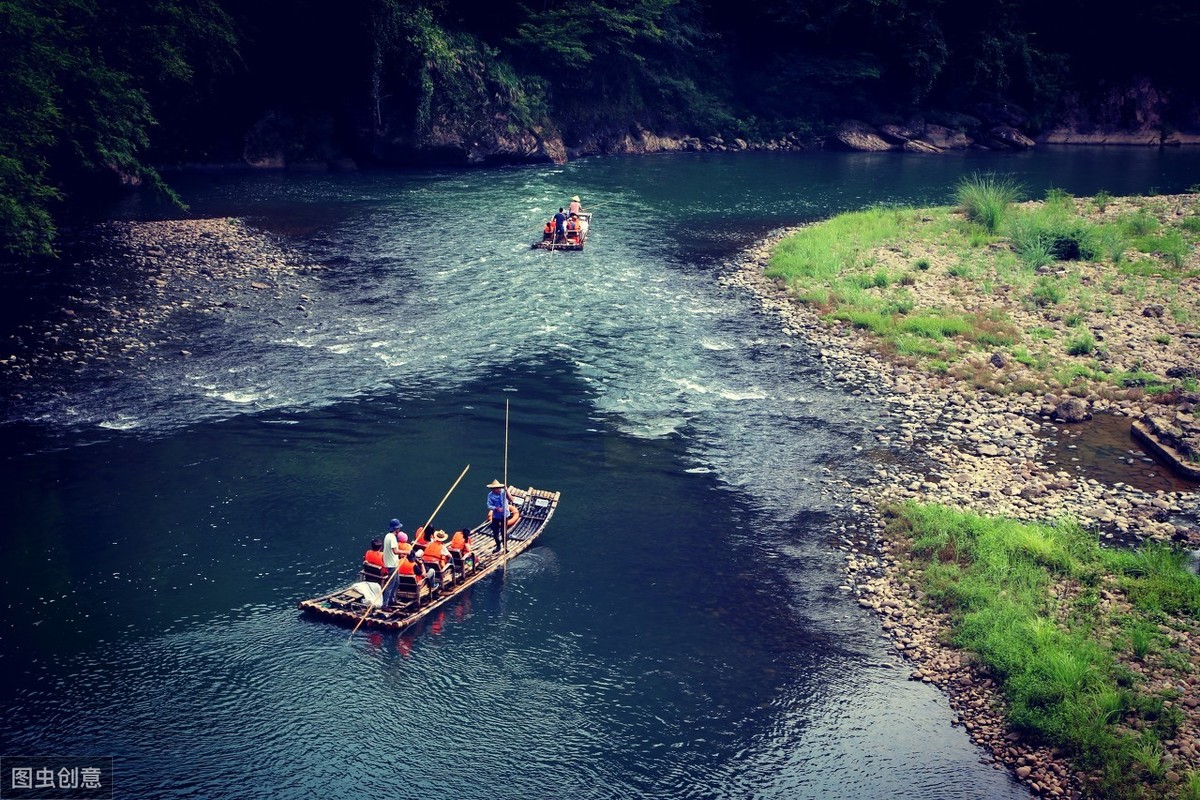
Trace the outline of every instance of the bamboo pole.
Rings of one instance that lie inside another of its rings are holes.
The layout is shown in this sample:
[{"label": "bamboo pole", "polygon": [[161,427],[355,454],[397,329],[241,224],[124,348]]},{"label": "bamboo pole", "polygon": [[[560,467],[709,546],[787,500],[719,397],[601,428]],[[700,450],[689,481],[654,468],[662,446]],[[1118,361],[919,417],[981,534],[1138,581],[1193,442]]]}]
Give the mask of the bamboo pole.
[{"label": "bamboo pole", "polygon": [[502,521],[503,537],[503,557],[507,564],[508,544],[508,505],[510,501],[510,495],[508,489],[508,450],[509,428],[509,401],[506,397],[506,409],[503,464],[504,502],[504,516]]},{"label": "bamboo pole", "polygon": [[[423,527],[427,528],[435,517],[451,494],[461,481],[470,468],[469,463],[464,469],[444,496]],[[350,634],[350,640],[370,613],[371,607],[369,603],[362,616]],[[398,572],[398,566],[391,571],[388,578],[383,585],[381,589],[385,590]]]}]

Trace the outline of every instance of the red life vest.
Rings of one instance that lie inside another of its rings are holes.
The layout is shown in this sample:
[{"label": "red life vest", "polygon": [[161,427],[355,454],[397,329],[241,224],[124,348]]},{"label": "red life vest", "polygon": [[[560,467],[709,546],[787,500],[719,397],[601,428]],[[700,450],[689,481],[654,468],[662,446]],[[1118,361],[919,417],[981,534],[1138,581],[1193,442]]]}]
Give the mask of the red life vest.
[{"label": "red life vest", "polygon": [[398,574],[403,575],[415,576],[415,566],[416,562],[406,558],[400,564],[398,570]]},{"label": "red life vest", "polygon": [[382,551],[372,550],[368,550],[364,556],[364,562],[371,565],[383,568],[383,555]]},{"label": "red life vest", "polygon": [[467,544],[461,531],[455,533],[453,538],[450,543],[449,548],[453,551],[460,551],[463,556],[464,556],[470,553],[469,545]]}]

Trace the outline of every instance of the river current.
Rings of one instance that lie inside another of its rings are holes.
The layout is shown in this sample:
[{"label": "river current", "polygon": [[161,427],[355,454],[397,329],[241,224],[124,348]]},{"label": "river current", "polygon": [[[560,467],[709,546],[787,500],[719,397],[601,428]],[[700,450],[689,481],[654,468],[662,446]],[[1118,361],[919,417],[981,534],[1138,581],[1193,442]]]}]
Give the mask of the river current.
[{"label": "river current", "polygon": [[[293,293],[262,293],[226,314],[171,316],[145,355],[6,387],[1,483],[9,522],[1,541],[0,756],[113,756],[118,797],[283,798],[440,795],[460,798],[1021,797],[1027,793],[972,746],[940,693],[916,681],[842,585],[843,537],[858,538],[830,485],[868,472],[885,411],[833,380],[812,348],[784,334],[745,294],[717,283],[740,249],[772,229],[875,203],[946,203],[958,178],[976,169],[1012,172],[1037,196],[1051,185],[1078,194],[1176,192],[1200,181],[1200,153],[1074,149],[1005,156],[898,157],[892,154],[684,155],[583,160],[564,166],[319,175],[177,175],[173,180],[196,216],[238,215],[321,269],[298,277]],[[562,506],[535,548],[407,635],[358,633],[299,617],[295,603],[348,582],[368,541],[395,515],[411,529],[424,522],[462,468],[472,467],[437,519],[447,529],[481,520],[486,483],[504,472],[505,406],[509,405],[508,472],[511,483],[563,491]],[[581,254],[529,250],[543,221],[575,193],[595,212],[591,240]],[[113,213],[139,217],[160,212],[134,204]],[[98,291],[125,291],[116,275]]]}]

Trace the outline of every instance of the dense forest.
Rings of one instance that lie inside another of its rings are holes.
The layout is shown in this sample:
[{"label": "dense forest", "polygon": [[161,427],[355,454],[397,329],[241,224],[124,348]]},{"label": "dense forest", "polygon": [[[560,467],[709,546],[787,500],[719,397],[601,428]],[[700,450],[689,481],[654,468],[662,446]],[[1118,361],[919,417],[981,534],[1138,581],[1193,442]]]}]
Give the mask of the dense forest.
[{"label": "dense forest", "polygon": [[467,5],[439,0],[257,0],[0,0],[0,249],[17,256],[52,252],[56,212],[73,198],[122,186],[148,185],[170,194],[155,166],[203,163],[254,165],[400,163],[424,161],[561,159],[574,144],[607,132],[636,129],[755,140],[783,137],[814,142],[842,118],[899,119],[940,109],[968,113],[1000,107],[1030,131],[1052,124],[1071,107],[1087,109],[1139,86],[1154,92],[1164,113],[1148,121],[1130,110],[1108,110],[1108,124],[1198,127],[1200,76],[1189,52],[1200,35],[1200,7],[1191,0],[1147,0],[1104,15],[1084,1],[982,0],[970,4],[939,0],[765,0],[751,5],[714,0],[580,0],[567,4],[512,0]]}]

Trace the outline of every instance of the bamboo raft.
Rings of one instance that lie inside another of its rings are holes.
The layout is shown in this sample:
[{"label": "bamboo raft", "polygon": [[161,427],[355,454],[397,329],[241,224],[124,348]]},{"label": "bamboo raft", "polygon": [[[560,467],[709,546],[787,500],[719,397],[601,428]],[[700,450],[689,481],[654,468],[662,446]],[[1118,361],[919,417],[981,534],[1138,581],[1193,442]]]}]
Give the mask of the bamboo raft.
[{"label": "bamboo raft", "polygon": [[588,237],[592,215],[591,211],[577,215],[582,227],[575,238],[567,239],[563,241],[556,241],[544,238],[540,241],[534,242],[531,247],[532,249],[576,251],[582,251]]},{"label": "bamboo raft", "polygon": [[[508,491],[511,501],[519,510],[520,518],[508,531],[508,552],[493,553],[489,523],[485,521],[471,530],[472,551],[477,558],[474,570],[467,569],[459,576],[450,567],[443,572],[443,584],[439,590],[433,591],[411,580],[398,586],[395,603],[389,608],[369,607],[365,597],[352,585],[321,597],[300,601],[298,607],[307,614],[354,627],[361,624],[365,627],[400,631],[417,622],[428,614],[466,591],[474,584],[529,548],[548,523],[558,505],[560,493],[530,488],[523,491],[510,486]],[[358,580],[381,583],[377,575],[369,574],[364,568]]]}]

